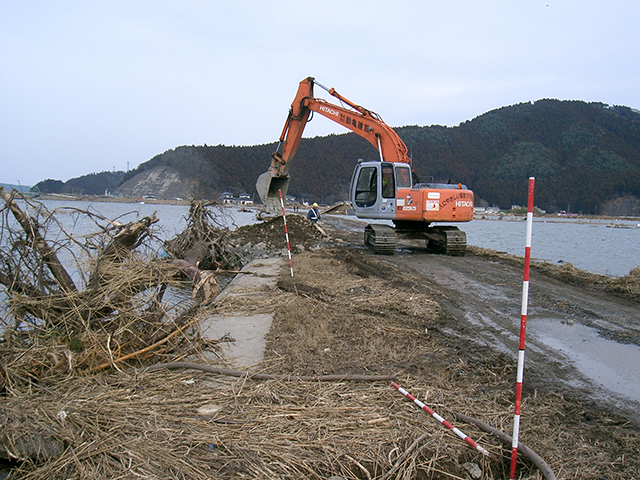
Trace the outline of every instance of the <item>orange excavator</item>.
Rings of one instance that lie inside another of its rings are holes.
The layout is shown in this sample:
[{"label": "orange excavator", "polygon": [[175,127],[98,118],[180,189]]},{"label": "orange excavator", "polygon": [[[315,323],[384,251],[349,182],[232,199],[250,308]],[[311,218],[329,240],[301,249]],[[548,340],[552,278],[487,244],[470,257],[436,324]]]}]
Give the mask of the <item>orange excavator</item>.
[{"label": "orange excavator", "polygon": [[[340,124],[369,141],[378,152],[378,158],[373,161],[358,160],[352,176],[349,193],[350,202],[358,218],[381,220],[391,220],[394,226],[383,223],[371,223],[365,227],[364,240],[365,246],[380,254],[393,254],[396,246],[396,238],[423,239],[429,249],[449,255],[464,255],[466,250],[466,234],[453,225],[431,225],[437,222],[467,222],[473,219],[474,193],[461,184],[417,183],[406,146],[394,130],[386,124],[378,114],[352,102],[341,95],[333,88],[329,89],[316,81],[312,76],[301,81],[268,170],[257,179],[256,188],[263,203],[268,210],[275,212],[280,208],[280,192],[286,196],[290,180],[289,169],[311,112],[315,112]],[[336,105],[314,96],[314,85],[318,85],[340,101],[341,105]]]}]

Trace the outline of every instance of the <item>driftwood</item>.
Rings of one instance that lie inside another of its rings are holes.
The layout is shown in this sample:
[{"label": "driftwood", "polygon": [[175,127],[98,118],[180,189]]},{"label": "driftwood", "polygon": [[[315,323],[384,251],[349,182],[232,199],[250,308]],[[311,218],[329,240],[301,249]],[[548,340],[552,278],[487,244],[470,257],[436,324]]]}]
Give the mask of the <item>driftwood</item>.
[{"label": "driftwood", "polygon": [[216,212],[214,203],[203,201],[191,201],[186,228],[173,238],[165,242],[164,248],[168,254],[175,258],[184,260],[190,264],[206,271],[230,268],[240,267],[241,263],[238,255],[229,248],[227,238],[230,232],[218,218],[225,215],[220,209]]},{"label": "driftwood", "polygon": [[155,211],[151,217],[145,217],[137,222],[132,222],[124,226],[111,240],[99,255],[96,266],[90,277],[89,287],[95,289],[108,280],[108,276],[105,277],[105,272],[115,264],[121,263],[125,258],[149,236],[149,230],[150,226],[158,222]]},{"label": "driftwood", "polygon": [[[133,250],[149,236],[149,227],[158,221],[155,215],[117,227],[113,236],[100,251],[86,289],[80,291],[59,259],[55,249],[50,246],[42,232],[43,226],[19,207],[12,195],[0,186],[0,194],[6,206],[22,229],[23,237],[17,234],[15,240],[2,245],[0,252],[3,265],[0,274],[0,282],[6,289],[11,301],[22,311],[33,317],[30,322],[44,321],[44,326],[59,326],[69,322],[79,327],[87,322],[104,319],[117,311],[136,294],[149,287],[148,282],[130,283],[123,295],[114,294],[112,287],[115,276],[123,274],[117,270]],[[58,248],[69,250],[73,239],[67,239],[68,243]],[[50,220],[53,216],[47,212],[44,220]],[[107,295],[111,301],[104,302]]]},{"label": "driftwood", "polygon": [[[186,295],[173,293],[170,303],[162,300],[168,287],[182,288],[183,284],[178,277],[176,266],[158,256],[147,244],[152,235],[151,227],[159,220],[155,214],[126,223],[107,219],[96,213],[72,208],[61,208],[68,219],[69,211],[78,218],[88,218],[95,223],[97,230],[74,238],[56,218],[57,210],[50,212],[42,204],[24,199],[27,205],[24,209],[15,200],[14,195],[1,188],[0,193],[5,205],[0,211],[2,230],[0,238],[0,283],[7,297],[10,316],[0,326],[3,334],[0,338],[0,388],[10,389],[13,384],[40,380],[44,377],[61,373],[83,373],[113,367],[128,359],[137,363],[161,354],[163,358],[181,358],[187,351],[198,351],[198,342],[192,342],[198,331],[189,312],[194,302]],[[196,279],[201,291],[217,291],[216,281],[202,282],[208,276],[200,274]],[[73,283],[76,275],[81,277],[82,282]],[[143,244],[145,252],[138,252]]]},{"label": "driftwood", "polygon": [[194,265],[183,259],[174,259],[170,263],[177,267],[182,274],[189,278],[192,283],[193,289],[191,298],[199,304],[212,300],[221,291],[213,272],[198,269],[198,264]]},{"label": "driftwood", "polygon": [[21,226],[32,246],[40,255],[43,260],[62,289],[67,292],[78,291],[71,277],[62,265],[53,249],[51,248],[41,234],[37,222],[25,215],[15,202],[13,195],[8,192],[4,187],[0,187],[0,195],[15,218]]}]

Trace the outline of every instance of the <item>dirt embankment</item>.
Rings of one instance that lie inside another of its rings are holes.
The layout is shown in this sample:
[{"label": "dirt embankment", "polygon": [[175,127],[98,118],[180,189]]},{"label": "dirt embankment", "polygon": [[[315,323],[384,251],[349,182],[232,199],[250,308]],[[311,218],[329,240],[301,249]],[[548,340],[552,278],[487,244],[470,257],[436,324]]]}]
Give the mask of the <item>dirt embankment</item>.
[{"label": "dirt embankment", "polygon": [[[52,378],[40,387],[16,387],[3,401],[5,436],[20,430],[26,423],[55,438],[63,453],[42,462],[24,462],[16,478],[122,477],[203,478],[328,478],[335,474],[347,479],[419,478],[508,479],[510,447],[472,424],[456,421],[456,413],[466,414],[511,434],[516,363],[512,355],[497,346],[505,328],[472,323],[468,314],[478,310],[495,323],[499,316],[517,317],[520,303],[494,297],[504,283],[521,284],[521,272],[499,258],[473,256],[458,258],[436,256],[419,249],[389,257],[372,256],[361,247],[361,232],[331,226],[329,217],[323,224],[330,234],[325,237],[301,217],[287,216],[291,243],[295,247],[293,279],[286,264],[277,287],[258,298],[227,300],[251,305],[270,304],[276,312],[259,372],[286,375],[364,374],[393,375],[399,384],[480,443],[493,456],[484,458],[385,382],[289,382],[285,380],[261,381],[245,378],[230,380],[203,373],[157,371],[145,374],[125,364],[109,375],[72,379]],[[590,399],[563,382],[554,383],[553,375],[571,375],[552,362],[540,364],[525,385],[520,438],[549,464],[559,479],[635,479],[640,468],[640,430],[618,410]],[[230,239],[235,248],[252,250],[253,254],[287,254],[281,220],[241,229]],[[539,471],[521,455],[518,467],[519,479],[541,479]],[[570,311],[577,307],[567,298],[558,308]],[[211,308],[222,311],[230,305],[214,303]],[[550,286],[558,291],[559,280],[550,279]],[[547,305],[555,305],[558,298],[546,297]],[[487,296],[474,289],[484,286]]]}]

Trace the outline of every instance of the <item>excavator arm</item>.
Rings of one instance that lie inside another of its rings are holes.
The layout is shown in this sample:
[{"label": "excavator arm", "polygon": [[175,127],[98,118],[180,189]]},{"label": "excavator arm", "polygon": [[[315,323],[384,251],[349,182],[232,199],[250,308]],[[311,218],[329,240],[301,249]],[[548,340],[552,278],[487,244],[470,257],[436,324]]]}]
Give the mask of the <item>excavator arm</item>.
[{"label": "excavator arm", "polygon": [[[379,115],[352,102],[336,92],[333,88],[329,89],[316,82],[312,76],[301,81],[284,126],[276,150],[272,155],[270,169],[258,178],[256,188],[263,203],[268,210],[278,211],[280,193],[286,194],[290,179],[288,171],[311,113],[315,112],[349,129],[364,138],[378,150],[381,161],[410,163],[406,146],[394,130],[385,123]],[[314,83],[323,88],[331,95],[347,106],[341,106],[330,103],[323,99],[314,97]]]}]

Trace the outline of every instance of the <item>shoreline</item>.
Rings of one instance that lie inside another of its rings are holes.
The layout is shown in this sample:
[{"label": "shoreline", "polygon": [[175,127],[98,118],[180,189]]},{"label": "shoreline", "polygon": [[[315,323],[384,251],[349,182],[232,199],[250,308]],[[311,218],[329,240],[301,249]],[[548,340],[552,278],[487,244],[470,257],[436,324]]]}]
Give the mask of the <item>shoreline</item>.
[{"label": "shoreline", "polygon": [[[41,200],[82,201],[115,203],[181,205],[189,205],[192,199],[154,199],[127,197],[120,197],[96,195],[86,195],[78,196],[62,194],[43,194],[37,197],[32,197],[28,199],[37,201]],[[572,221],[579,220],[597,220],[640,221],[640,216],[613,216],[581,214],[545,214],[535,214],[533,219],[552,219]],[[501,220],[505,218],[522,219],[526,219],[526,214],[519,214],[499,212],[497,213],[475,213],[473,220]],[[223,204],[232,207],[237,207],[260,210],[263,206],[259,204],[251,205]],[[335,205],[324,205],[325,209],[335,207]]]}]

